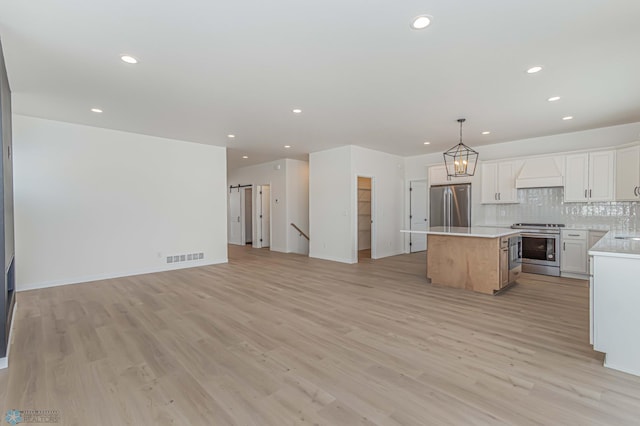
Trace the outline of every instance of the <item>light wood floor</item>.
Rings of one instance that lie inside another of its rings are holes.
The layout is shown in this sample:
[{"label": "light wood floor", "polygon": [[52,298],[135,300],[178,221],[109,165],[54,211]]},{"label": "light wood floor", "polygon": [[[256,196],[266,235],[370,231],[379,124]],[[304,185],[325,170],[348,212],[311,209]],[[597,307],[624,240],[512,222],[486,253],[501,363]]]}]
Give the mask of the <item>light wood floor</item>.
[{"label": "light wood floor", "polygon": [[232,245],[229,264],[53,288],[19,293],[10,369],[0,372],[0,397],[4,409],[60,409],[64,425],[279,425],[302,424],[346,425],[367,424],[391,425],[472,424],[624,425],[640,423],[640,378],[602,368],[602,355],[592,351],[588,341],[588,293],[584,282],[528,275],[506,293],[494,297],[425,284],[425,253],[398,256],[354,265],[341,264]]},{"label": "light wood floor", "polygon": [[369,262],[371,259],[371,249],[363,249],[358,251],[358,261],[361,262],[366,261],[364,262]]}]

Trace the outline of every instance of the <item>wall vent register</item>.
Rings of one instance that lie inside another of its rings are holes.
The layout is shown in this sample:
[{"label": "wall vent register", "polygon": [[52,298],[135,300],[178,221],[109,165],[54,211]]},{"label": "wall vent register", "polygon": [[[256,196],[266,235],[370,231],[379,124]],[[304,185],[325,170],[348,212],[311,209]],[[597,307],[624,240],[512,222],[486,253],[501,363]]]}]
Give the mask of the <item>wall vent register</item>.
[{"label": "wall vent register", "polygon": [[177,255],[169,256],[166,257],[166,263],[177,263],[181,262],[190,261],[200,260],[204,258],[204,253],[200,252],[201,253],[194,253]]}]

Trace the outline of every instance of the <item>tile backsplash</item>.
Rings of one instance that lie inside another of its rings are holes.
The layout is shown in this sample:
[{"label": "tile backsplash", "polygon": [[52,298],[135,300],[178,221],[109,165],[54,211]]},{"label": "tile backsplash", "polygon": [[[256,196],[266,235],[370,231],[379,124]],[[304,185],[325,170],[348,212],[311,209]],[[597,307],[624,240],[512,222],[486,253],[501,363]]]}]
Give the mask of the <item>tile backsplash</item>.
[{"label": "tile backsplash", "polygon": [[489,205],[480,205],[477,217],[478,222],[490,225],[509,225],[513,223],[563,223],[569,225],[604,225],[612,228],[633,231],[640,231],[640,202],[615,202],[567,203],[563,201],[563,188],[534,188],[530,189],[518,189],[518,196],[519,204]]}]

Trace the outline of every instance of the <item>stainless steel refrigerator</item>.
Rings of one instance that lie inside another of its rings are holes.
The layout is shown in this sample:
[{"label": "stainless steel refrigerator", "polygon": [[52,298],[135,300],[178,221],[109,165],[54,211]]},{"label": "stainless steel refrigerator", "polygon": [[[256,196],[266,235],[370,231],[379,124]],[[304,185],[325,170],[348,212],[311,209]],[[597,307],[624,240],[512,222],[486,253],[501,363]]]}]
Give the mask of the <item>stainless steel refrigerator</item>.
[{"label": "stainless steel refrigerator", "polygon": [[453,185],[430,186],[430,218],[429,223],[430,227],[441,226],[471,227],[471,184],[457,184]]}]

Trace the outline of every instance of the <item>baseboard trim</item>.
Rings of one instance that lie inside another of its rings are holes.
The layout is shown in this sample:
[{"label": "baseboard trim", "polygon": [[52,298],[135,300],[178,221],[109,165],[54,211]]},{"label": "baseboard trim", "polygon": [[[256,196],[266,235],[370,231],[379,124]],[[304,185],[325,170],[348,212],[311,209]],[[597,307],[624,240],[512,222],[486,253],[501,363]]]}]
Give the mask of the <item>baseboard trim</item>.
[{"label": "baseboard trim", "polygon": [[589,275],[580,274],[574,273],[565,272],[561,272],[560,275],[561,277],[568,278],[576,279],[587,280],[589,279]]},{"label": "baseboard trim", "polygon": [[14,304],[13,309],[11,321],[11,325],[8,338],[7,345],[7,352],[6,357],[0,358],[0,370],[8,368],[9,363],[9,359],[11,347],[13,330],[15,326],[15,317],[18,306],[17,300]]},{"label": "baseboard trim", "polygon": [[45,288],[84,283],[131,276],[170,271],[184,269],[228,263],[228,258],[223,259],[209,260],[205,260],[194,262],[190,262],[187,264],[173,265],[129,271],[106,274],[102,274],[47,281],[43,282],[22,284],[18,283],[16,287],[17,292],[27,291]]},{"label": "baseboard trim", "polygon": [[621,367],[611,363],[607,362],[607,356],[605,355],[604,367],[612,369],[619,371],[636,376],[640,376],[640,370],[635,369],[626,367]]},{"label": "baseboard trim", "polygon": [[388,257],[396,256],[406,254],[412,254],[410,253],[405,253],[404,251],[400,250],[398,251],[388,252],[380,253],[376,253],[376,257],[372,257],[372,259],[376,260],[377,259],[382,259]]},{"label": "baseboard trim", "polygon": [[357,263],[357,260],[343,258],[339,258],[330,256],[325,256],[313,255],[309,254],[309,257],[317,259],[330,261],[344,263],[349,264],[353,264]]}]

